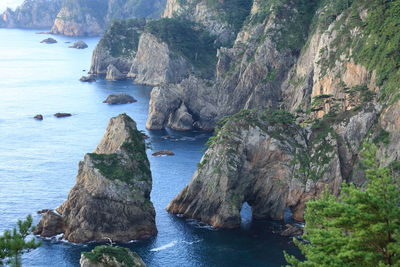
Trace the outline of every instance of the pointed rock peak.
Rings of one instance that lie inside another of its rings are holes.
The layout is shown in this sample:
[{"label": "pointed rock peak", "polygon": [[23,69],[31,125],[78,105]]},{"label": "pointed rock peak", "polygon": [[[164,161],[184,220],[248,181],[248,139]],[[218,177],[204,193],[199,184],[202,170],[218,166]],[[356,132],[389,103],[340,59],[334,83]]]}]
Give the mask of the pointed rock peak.
[{"label": "pointed rock peak", "polygon": [[110,154],[120,152],[121,148],[125,143],[132,142],[133,140],[140,141],[141,136],[143,138],[141,133],[137,129],[136,123],[126,114],[120,114],[120,115],[111,119],[109,123],[105,133],[100,143],[94,151],[94,153],[99,154]]},{"label": "pointed rock peak", "polygon": [[57,213],[48,212],[43,216],[36,233],[42,236],[52,236],[56,234],[63,233],[66,240],[77,243],[95,241],[103,242],[110,239],[116,242],[127,242],[133,240],[149,238],[157,233],[155,222],[155,211],[150,196],[152,185],[152,178],[143,135],[136,127],[136,123],[125,113],[111,119],[104,136],[94,153],[85,154],[84,160],[80,162],[76,183],[70,192],[67,200],[57,209]]}]

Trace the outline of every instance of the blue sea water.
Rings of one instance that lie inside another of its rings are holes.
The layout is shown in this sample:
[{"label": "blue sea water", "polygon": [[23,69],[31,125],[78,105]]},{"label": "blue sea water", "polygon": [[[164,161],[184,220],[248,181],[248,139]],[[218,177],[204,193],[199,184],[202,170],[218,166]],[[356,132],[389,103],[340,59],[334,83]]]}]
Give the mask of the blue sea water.
[{"label": "blue sea water", "polygon": [[[74,184],[79,162],[87,152],[93,151],[102,136],[110,118],[124,112],[131,116],[138,124],[139,130],[144,130],[151,88],[135,85],[130,81],[112,82],[99,80],[95,83],[82,83],[78,80],[90,66],[91,54],[99,38],[84,38],[90,47],[85,50],[70,49],[67,42],[74,42],[75,38],[56,36],[57,44],[46,45],[39,42],[50,36],[37,34],[31,30],[0,29],[0,233],[14,226],[17,220],[32,214],[36,223],[40,218],[36,210],[57,207],[66,199],[69,191]],[[284,264],[283,250],[298,254],[290,239],[279,236],[275,231],[280,223],[263,221],[251,222],[251,208],[244,205],[242,228],[234,230],[217,230],[194,221],[172,216],[165,211],[165,207],[190,180],[204,151],[204,145],[210,135],[201,132],[181,133],[166,131],[146,131],[150,138],[152,149],[148,151],[153,175],[153,188],[151,196],[157,213],[156,221],[159,233],[154,239],[124,245],[139,253],[149,267],[233,266],[280,266]],[[80,252],[92,249],[94,244],[80,245],[57,241],[44,241],[42,247],[23,255],[23,266],[79,266]],[[111,93],[127,93],[135,97],[139,102],[126,105],[110,106],[101,102]],[[150,153],[163,149],[172,150],[176,155],[172,157],[152,157]],[[72,117],[60,119],[51,116],[57,112],[72,112]],[[44,115],[44,121],[36,121],[32,117],[39,113]],[[164,138],[168,135],[174,138]]]}]

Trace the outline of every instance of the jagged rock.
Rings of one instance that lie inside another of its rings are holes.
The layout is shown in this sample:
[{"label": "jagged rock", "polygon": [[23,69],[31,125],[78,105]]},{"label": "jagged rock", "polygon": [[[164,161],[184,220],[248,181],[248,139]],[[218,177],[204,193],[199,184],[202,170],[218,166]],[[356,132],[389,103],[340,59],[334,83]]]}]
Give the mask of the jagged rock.
[{"label": "jagged rock", "polygon": [[55,34],[61,34],[71,36],[98,36],[103,34],[106,28],[112,21],[117,20],[133,18],[159,17],[160,14],[165,4],[165,0],[92,0],[89,2],[85,0],[68,0],[63,2],[62,6],[58,13],[53,26],[51,32]]},{"label": "jagged rock", "polygon": [[102,75],[107,73],[107,67],[110,65],[114,65],[120,72],[127,73],[130,71],[134,58],[136,54],[140,35],[144,29],[146,22],[144,19],[135,19],[137,20],[117,21],[112,23],[101,39],[93,52],[92,60],[90,70],[91,73],[96,74],[100,74]]},{"label": "jagged rock", "polygon": [[83,41],[78,41],[73,44],[74,45],[69,46],[69,48],[84,49],[88,47],[88,45]]},{"label": "jagged rock", "polygon": [[179,131],[189,131],[193,129],[193,125],[194,121],[192,116],[188,111],[185,105],[185,104],[182,103],[179,109],[174,112],[174,113],[170,115],[167,126],[172,129]]},{"label": "jagged rock", "polygon": [[181,93],[175,88],[171,86],[171,90],[167,91],[159,87],[152,88],[150,102],[149,115],[146,124],[146,128],[150,130],[158,130],[163,129],[168,121],[170,114],[179,108],[181,103],[178,97],[175,97]]},{"label": "jagged rock", "polygon": [[[155,235],[157,231],[155,224],[155,211],[150,199],[150,194],[152,183],[151,172],[145,150],[145,144],[142,133],[137,130],[135,122],[125,114],[111,119],[103,138],[93,153],[86,154],[83,161],[79,162],[79,169],[75,185],[70,192],[67,200],[56,210],[60,214],[64,223],[63,233],[66,240],[77,243],[93,241],[103,242],[109,239],[118,242],[127,242],[131,240],[144,239]],[[43,227],[42,232],[48,230]]]},{"label": "jagged rock", "polygon": [[115,66],[111,64],[107,68],[106,80],[116,81],[117,80],[121,80],[126,78],[126,75],[123,75]]},{"label": "jagged rock", "polygon": [[94,75],[89,75],[87,76],[82,76],[80,79],[81,82],[95,82],[96,80]]},{"label": "jagged rock", "polygon": [[136,83],[156,86],[165,83],[178,83],[188,76],[192,71],[193,68],[189,62],[181,55],[171,51],[170,50],[167,44],[160,41],[153,35],[149,33],[143,33],[140,37],[137,53],[127,77],[134,78]]},{"label": "jagged rock", "polygon": [[54,39],[52,38],[48,38],[43,40],[39,43],[52,44],[56,43],[58,42]]},{"label": "jagged rock", "polygon": [[[177,85],[164,85],[156,87],[152,90],[150,102],[149,115],[146,124],[147,129],[158,130],[167,127],[176,130],[188,129],[190,124],[194,128],[206,131],[212,131],[218,117],[215,93],[211,87],[207,87],[202,80],[191,75],[188,79],[183,80],[181,84]],[[190,106],[190,113],[187,111]]]},{"label": "jagged rock", "polygon": [[295,225],[288,224],[284,226],[287,228],[281,232],[280,235],[283,236],[288,237],[292,237],[301,236],[302,235],[304,230],[303,227],[302,227]]},{"label": "jagged rock", "polygon": [[146,267],[145,263],[142,260],[138,254],[126,248],[111,246],[104,245],[102,246],[96,246],[93,250],[89,252],[85,252],[81,254],[80,265],[82,267],[111,267],[109,266],[122,267],[126,266],[133,267]]},{"label": "jagged rock", "polygon": [[[216,6],[211,5],[205,0],[189,0],[184,2],[177,0],[168,0],[163,15],[164,18],[176,18],[178,17],[187,19],[203,25],[212,35],[216,36],[218,42],[224,44],[228,44],[234,40],[235,36],[235,30],[234,25],[230,24],[223,18],[227,16],[225,13],[223,8],[212,8]],[[233,5],[235,3],[229,3],[229,5]],[[220,3],[224,3],[221,0]]]},{"label": "jagged rock", "polygon": [[69,117],[73,115],[69,113],[55,113],[54,116],[58,118],[60,118]]},{"label": "jagged rock", "polygon": [[43,120],[43,116],[44,115],[38,114],[34,116],[34,119],[39,120]]},{"label": "jagged rock", "polygon": [[111,94],[113,95],[109,95],[105,101],[102,102],[104,103],[116,105],[114,104],[124,104],[137,102],[137,100],[131,96],[126,94]]},{"label": "jagged rock", "polygon": [[173,156],[176,154],[171,151],[167,150],[161,150],[163,151],[159,151],[152,154],[152,156]]},{"label": "jagged rock", "polygon": [[0,27],[5,28],[30,28],[34,29],[43,28],[50,28],[53,24],[55,19],[58,12],[61,7],[62,0],[54,0],[50,1],[46,0],[25,0],[21,6],[17,7],[14,11],[8,8],[3,14],[0,14]]},{"label": "jagged rock", "polygon": [[43,210],[42,217],[39,223],[36,228],[34,234],[39,235],[43,237],[52,237],[56,235],[60,234],[64,232],[64,224],[62,216],[55,212],[51,210],[47,210],[47,211]]}]

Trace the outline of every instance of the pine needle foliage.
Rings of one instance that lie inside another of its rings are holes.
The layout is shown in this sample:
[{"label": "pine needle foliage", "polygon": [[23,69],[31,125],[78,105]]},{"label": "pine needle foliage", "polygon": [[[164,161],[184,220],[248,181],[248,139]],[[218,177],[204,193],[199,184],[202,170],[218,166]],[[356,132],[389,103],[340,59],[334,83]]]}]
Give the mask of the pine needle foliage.
[{"label": "pine needle foliage", "polygon": [[360,267],[370,267],[400,266],[400,194],[398,181],[394,171],[390,167],[384,168],[379,167],[379,163],[376,157],[377,148],[375,144],[365,143],[362,155],[364,159],[363,163],[368,181],[365,190],[357,188],[353,185],[343,185],[341,194],[338,198],[327,192],[319,199],[308,202],[305,214],[306,225],[304,238],[307,242],[294,241],[305,256],[304,262],[285,253],[285,257],[290,266],[303,267]]}]

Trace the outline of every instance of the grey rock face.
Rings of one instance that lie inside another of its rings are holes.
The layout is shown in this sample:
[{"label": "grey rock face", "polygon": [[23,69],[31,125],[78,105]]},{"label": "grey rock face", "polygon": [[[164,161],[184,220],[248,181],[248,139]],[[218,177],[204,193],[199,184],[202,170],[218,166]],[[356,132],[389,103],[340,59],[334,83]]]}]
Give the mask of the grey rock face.
[{"label": "grey rock face", "polygon": [[[83,161],[79,162],[79,169],[76,183],[70,192],[67,200],[56,210],[62,216],[64,238],[72,242],[106,241],[109,239],[119,242],[148,238],[155,235],[157,231],[155,224],[155,212],[150,197],[152,182],[151,174],[145,150],[145,144],[142,134],[137,130],[135,121],[124,114],[112,118],[102,140],[93,153],[86,154]],[[43,216],[42,221],[48,219]],[[44,227],[42,232],[48,230]]]},{"label": "grey rock face", "polygon": [[147,33],[143,33],[140,38],[138,49],[137,53],[130,70],[128,77],[134,78],[136,83],[156,86],[165,83],[178,83],[190,75],[193,68],[189,62],[181,56],[169,50],[167,44],[160,42],[154,35]]},{"label": "grey rock face", "polygon": [[122,74],[114,65],[109,65],[107,68],[106,80],[116,81],[117,80],[122,80],[126,78],[126,75]]},{"label": "grey rock face", "polygon": [[192,115],[188,113],[188,111],[185,105],[185,104],[182,103],[178,110],[177,110],[172,114],[170,115],[167,126],[172,129],[180,131],[188,131],[193,129],[193,125],[194,121]]},{"label": "grey rock face", "polygon": [[125,104],[137,102],[137,100],[131,96],[126,94],[111,94],[113,95],[109,95],[105,101],[103,101],[103,103],[112,104],[112,105],[121,104]]}]

